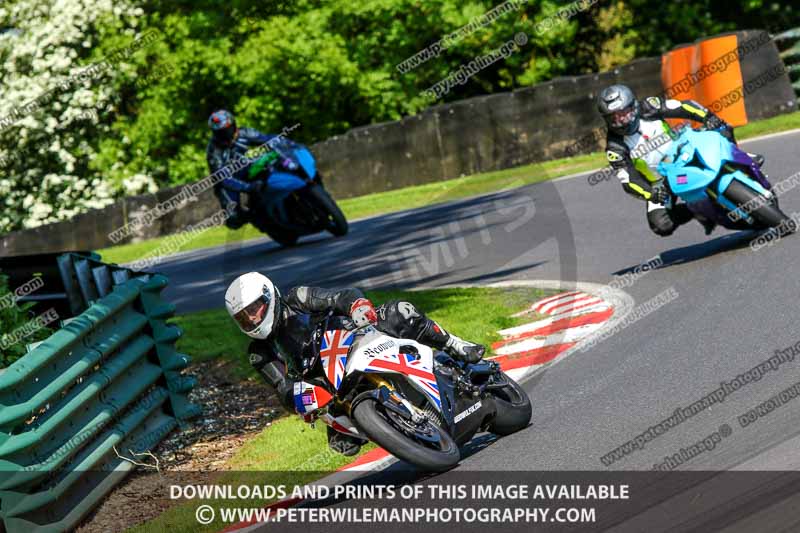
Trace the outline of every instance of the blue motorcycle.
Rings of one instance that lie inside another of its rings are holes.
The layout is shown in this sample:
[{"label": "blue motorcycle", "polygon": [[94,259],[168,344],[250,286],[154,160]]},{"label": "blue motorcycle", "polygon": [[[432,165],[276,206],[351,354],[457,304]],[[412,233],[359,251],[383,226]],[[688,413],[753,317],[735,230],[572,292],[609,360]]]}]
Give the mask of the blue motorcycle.
[{"label": "blue motorcycle", "polygon": [[658,172],[666,178],[666,184],[673,195],[683,200],[694,214],[731,230],[761,230],[778,227],[793,233],[796,229],[796,222],[780,210],[777,199],[767,178],[749,156],[717,131],[684,128],[657,167]]},{"label": "blue motorcycle", "polygon": [[347,235],[348,223],[342,211],[324,187],[313,156],[307,147],[285,138],[277,138],[270,142],[271,150],[258,157],[248,169],[249,181],[265,180],[266,185],[260,193],[250,195],[251,222],[257,228],[268,235],[275,241],[284,246],[293,246],[301,236],[327,231],[338,237]]}]

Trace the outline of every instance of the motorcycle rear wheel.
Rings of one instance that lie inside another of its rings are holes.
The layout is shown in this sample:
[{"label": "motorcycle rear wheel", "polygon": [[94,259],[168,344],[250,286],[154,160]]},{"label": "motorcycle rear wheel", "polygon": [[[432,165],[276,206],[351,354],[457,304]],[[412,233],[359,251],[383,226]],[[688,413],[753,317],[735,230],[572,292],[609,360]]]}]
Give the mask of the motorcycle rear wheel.
[{"label": "motorcycle rear wheel", "polygon": [[502,374],[508,382],[507,386],[491,391],[497,407],[497,414],[487,429],[491,432],[504,437],[527,427],[532,416],[532,406],[529,397],[520,385],[506,375]]},{"label": "motorcycle rear wheel", "polygon": [[423,444],[407,435],[391,422],[374,399],[365,399],[357,404],[353,411],[353,417],[357,426],[372,440],[397,457],[428,471],[443,472],[455,466],[460,461],[460,452],[453,438],[444,430],[436,425],[429,423],[438,433],[441,447],[437,450]]}]

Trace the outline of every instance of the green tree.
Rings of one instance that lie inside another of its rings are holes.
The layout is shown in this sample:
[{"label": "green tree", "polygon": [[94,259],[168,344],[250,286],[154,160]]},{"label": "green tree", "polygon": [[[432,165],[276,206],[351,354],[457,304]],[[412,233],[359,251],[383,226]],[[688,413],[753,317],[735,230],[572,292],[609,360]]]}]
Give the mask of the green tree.
[{"label": "green tree", "polygon": [[5,368],[21,357],[26,354],[26,345],[46,339],[53,331],[45,327],[33,333],[22,342],[14,343],[7,346],[2,342],[5,336],[28,323],[32,318],[31,310],[33,303],[6,305],[11,293],[8,286],[8,277],[0,272],[0,368]]}]

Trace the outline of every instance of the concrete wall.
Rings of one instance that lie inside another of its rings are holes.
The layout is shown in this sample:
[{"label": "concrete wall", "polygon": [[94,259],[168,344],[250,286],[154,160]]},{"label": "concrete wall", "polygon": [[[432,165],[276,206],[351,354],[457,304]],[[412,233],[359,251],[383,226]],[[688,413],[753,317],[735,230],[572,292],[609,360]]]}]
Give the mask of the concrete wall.
[{"label": "concrete wall", "polygon": [[[599,90],[614,82],[630,84],[640,96],[662,93],[661,58],[645,58],[606,73],[561,78],[517,91],[469,99],[434,107],[418,115],[398,121],[362,127],[312,146],[327,186],[338,199],[485,172],[601,149],[600,131],[604,124],[595,109],[594,101]],[[122,226],[142,211],[176,194],[177,188],[149,195],[126,198],[104,209],[85,213],[69,221],[6,235],[0,241],[0,250],[5,255],[76,249],[98,249],[113,245],[107,234]],[[206,218],[220,208],[210,191],[200,195],[197,201],[158,220],[135,238],[140,239],[175,233]],[[748,97],[747,110],[751,120],[795,110],[788,76]],[[774,44],[743,60],[742,69],[746,81],[780,60]]]}]

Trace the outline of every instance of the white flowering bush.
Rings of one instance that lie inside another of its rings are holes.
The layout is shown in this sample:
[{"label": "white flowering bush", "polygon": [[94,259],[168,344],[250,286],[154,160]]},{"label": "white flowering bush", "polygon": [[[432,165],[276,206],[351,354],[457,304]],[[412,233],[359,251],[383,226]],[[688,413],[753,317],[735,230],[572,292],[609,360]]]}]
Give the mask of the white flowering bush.
[{"label": "white flowering bush", "polygon": [[[0,224],[0,233],[69,218],[83,211],[106,206],[118,196],[156,191],[156,183],[149,175],[121,166],[117,169],[99,168],[94,164],[100,139],[121,137],[112,125],[118,104],[118,80],[137,68],[127,60],[90,77],[78,78],[78,74],[100,61],[112,47],[125,46],[141,36],[139,27],[143,11],[132,0],[14,0],[0,4],[0,28],[12,28],[0,34]],[[14,111],[54,90],[41,106],[29,113]]]}]

